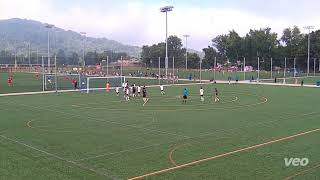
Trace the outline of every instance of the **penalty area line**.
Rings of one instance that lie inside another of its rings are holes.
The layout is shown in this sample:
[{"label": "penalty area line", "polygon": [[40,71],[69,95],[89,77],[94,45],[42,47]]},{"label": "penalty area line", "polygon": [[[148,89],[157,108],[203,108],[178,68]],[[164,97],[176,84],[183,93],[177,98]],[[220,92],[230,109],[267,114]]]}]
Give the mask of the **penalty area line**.
[{"label": "penalty area line", "polygon": [[152,176],[161,174],[172,171],[180,169],[197,164],[208,161],[220,158],[238,153],[254,149],[265,146],[271,144],[283,141],[288,140],[301,136],[309,134],[320,131],[320,128],[312,130],[304,132],[303,132],[293,135],[266,142],[247,147],[240,149],[239,149],[225,153],[210,157],[203,159],[198,160],[183,164],[173,167],[164,169],[157,171],[153,172],[143,175],[130,178],[127,180],[135,180],[144,178]]}]

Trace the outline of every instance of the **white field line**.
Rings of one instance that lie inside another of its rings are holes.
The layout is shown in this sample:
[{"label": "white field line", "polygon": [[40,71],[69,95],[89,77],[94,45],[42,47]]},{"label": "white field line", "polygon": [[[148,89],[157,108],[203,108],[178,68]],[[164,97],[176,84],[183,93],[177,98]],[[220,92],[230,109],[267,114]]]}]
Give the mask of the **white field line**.
[{"label": "white field line", "polygon": [[[27,92],[17,93],[12,93],[0,94],[0,97],[9,96],[16,96],[27,95],[46,94],[58,93],[73,92],[81,92],[81,91],[85,92],[89,89],[80,89],[76,90],[66,90],[50,91]],[[246,84],[251,85],[249,84],[262,85],[279,86],[296,87],[301,87],[301,85],[297,84],[292,84],[272,83],[252,82],[248,81],[240,81],[236,84]],[[214,84],[208,80],[201,80],[201,83],[197,83],[179,84],[172,84],[162,85],[166,87],[173,86],[188,86],[195,85]],[[216,83],[219,84],[229,84],[229,81],[217,80]],[[320,86],[312,85],[307,85],[307,84],[302,87],[317,88]],[[89,91],[99,90],[103,90],[106,88],[90,88]],[[156,79],[154,78],[147,78],[131,77],[127,77],[125,78],[145,79]],[[177,80],[185,81],[194,82],[193,80],[183,79],[179,79]],[[145,86],[150,88],[155,87],[159,87],[159,85],[148,85],[150,86]],[[111,88],[109,89],[115,89],[115,87]]]},{"label": "white field line", "polygon": [[84,170],[92,172],[98,175],[100,175],[113,179],[119,179],[115,177],[98,171],[89,167],[87,167],[78,163],[77,163],[74,161],[68,160],[57,155],[40,149],[22,142],[19,141],[8,137],[3,135],[0,135],[0,137],[7,140],[15,143],[33,150],[48,155],[46,156],[50,156],[62,161],[66,162]]},{"label": "white field line", "polygon": [[320,131],[319,127],[318,129],[315,129],[303,132],[293,135],[273,140],[247,147],[224,153],[214,156],[198,160],[176,166],[149,173],[143,175],[130,178],[127,180],[131,180],[142,179],[148,177],[153,176],[180,169],[205,162],[216,159],[221,158],[235,154],[255,149],[272,144],[296,138],[297,137],[313,133]]},{"label": "white field line", "polygon": [[[184,138],[174,141],[168,142],[161,144],[155,144],[148,146],[143,146],[135,148],[123,150],[123,151],[107,153],[94,156],[80,159],[76,160],[77,161],[81,161],[95,159],[102,157],[124,153],[131,152],[133,152],[137,150],[146,149],[163,145],[166,145],[172,143],[176,143],[180,141],[193,140],[191,139],[201,138],[209,136],[216,134],[220,132],[232,132],[235,130],[243,129],[245,128],[256,127],[260,125],[263,125],[259,127],[263,127],[269,124],[280,121],[281,120],[287,120],[292,118],[291,116],[289,117],[278,117],[277,115],[278,120],[268,121],[261,122],[253,124],[250,124],[243,126],[235,128],[224,130],[219,129],[212,132],[203,134],[198,136],[196,136],[189,138]],[[303,117],[317,114],[319,113],[313,112],[309,113],[303,114],[300,116]]]},{"label": "white field line", "polygon": [[[79,89],[75,90],[74,89],[70,90],[66,90],[50,91],[46,91],[30,92],[12,93],[0,94],[0,97],[11,96],[31,95],[44,94],[60,93],[71,92],[82,92],[86,93],[88,89]],[[186,84],[174,84],[162,85],[167,87],[172,86],[188,86],[200,84],[210,84],[208,83],[190,83]],[[89,91],[101,90],[105,90],[105,88],[90,88]],[[155,87],[159,87],[159,85],[150,85],[145,87],[151,88]],[[117,87],[112,87],[111,90],[113,90]]]}]

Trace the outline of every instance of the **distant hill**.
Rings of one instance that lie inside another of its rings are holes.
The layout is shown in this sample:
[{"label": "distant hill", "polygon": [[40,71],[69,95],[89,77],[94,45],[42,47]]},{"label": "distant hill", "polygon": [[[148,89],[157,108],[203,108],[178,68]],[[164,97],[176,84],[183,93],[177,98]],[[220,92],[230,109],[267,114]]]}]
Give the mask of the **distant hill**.
[{"label": "distant hill", "polygon": [[[0,50],[12,50],[17,49],[18,53],[26,53],[28,44],[30,42],[32,51],[38,50],[42,54],[47,52],[47,29],[45,28],[45,24],[37,21],[22,19],[14,18],[16,19],[0,20]],[[82,53],[83,46],[83,42],[85,41],[86,47],[86,51],[94,51],[101,52],[109,50],[116,52],[124,52],[131,56],[138,57],[140,56],[141,48],[136,46],[125,45],[116,41],[103,38],[94,38],[88,37],[86,38],[80,34],[76,32],[62,29],[58,27],[51,28],[50,39],[50,45],[52,53],[57,53],[59,49],[63,50],[68,54],[72,52]]]}]

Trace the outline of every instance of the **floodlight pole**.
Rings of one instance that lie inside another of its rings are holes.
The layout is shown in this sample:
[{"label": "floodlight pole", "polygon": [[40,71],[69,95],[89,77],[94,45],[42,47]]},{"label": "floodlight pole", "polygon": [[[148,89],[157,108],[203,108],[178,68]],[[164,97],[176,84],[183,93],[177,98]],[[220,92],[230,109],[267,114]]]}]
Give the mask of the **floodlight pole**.
[{"label": "floodlight pole", "polygon": [[30,43],[28,43],[28,55],[29,67],[31,71],[31,63],[30,50]]},{"label": "floodlight pole", "polygon": [[307,76],[309,76],[310,70],[310,33],[313,28],[314,30],[314,26],[306,26],[303,28],[308,30],[308,55],[307,70]]},{"label": "floodlight pole", "polygon": [[39,63],[39,59],[38,54],[39,56],[38,52],[38,48],[37,48],[36,52],[36,56],[37,66]]},{"label": "floodlight pole", "polygon": [[244,61],[243,66],[243,70],[244,82],[246,79],[246,68],[245,70],[246,64],[246,59],[244,56],[243,62]]},{"label": "floodlight pole", "polygon": [[167,79],[168,67],[168,22],[167,18],[168,20],[167,15],[167,11],[166,13],[166,51],[165,64],[166,68],[165,66],[166,72],[166,77]]},{"label": "floodlight pole", "polygon": [[55,55],[55,91],[58,92],[58,88],[57,85],[58,87],[57,80],[57,59]]},{"label": "floodlight pole", "polygon": [[48,49],[48,73],[52,72],[51,71],[50,66],[50,29],[54,27],[54,25],[49,24],[45,24],[45,26],[48,30],[48,45],[47,43]]},{"label": "floodlight pole", "polygon": [[216,70],[217,58],[215,56],[214,61],[214,80],[216,80]]},{"label": "floodlight pole", "polygon": [[107,71],[106,69],[107,73],[107,76],[109,76],[109,56],[107,56],[106,65]]},{"label": "floodlight pole", "polygon": [[287,83],[286,82],[286,77],[287,63],[287,59],[285,56],[284,62],[285,60],[284,71],[284,77],[283,84]]},{"label": "floodlight pole", "polygon": [[161,61],[161,58],[159,56],[158,62],[158,66],[159,70],[158,70],[159,72],[158,76],[159,84],[160,85],[161,80],[159,79],[161,79],[160,75],[161,77],[161,68],[160,70],[161,66],[161,63],[160,65]]},{"label": "floodlight pole", "polygon": [[168,76],[167,77],[168,73],[168,12],[172,11],[173,7],[174,6],[167,6],[160,8],[160,12],[164,12],[166,16],[166,52],[165,63],[166,75],[166,79]]},{"label": "floodlight pole", "polygon": [[202,83],[202,59],[200,59],[200,69],[199,67],[200,71],[200,83]]},{"label": "floodlight pole", "polygon": [[123,57],[121,55],[121,61],[120,70],[121,72],[120,73],[122,77],[123,75]]},{"label": "floodlight pole", "polygon": [[85,43],[87,39],[86,32],[80,32],[81,35],[85,36],[85,40],[83,42],[83,62],[84,60],[83,64],[84,68],[86,66],[85,55]]},{"label": "floodlight pole", "polygon": [[271,68],[270,66],[271,79],[273,78],[273,60],[271,56],[270,62]]},{"label": "floodlight pole", "polygon": [[45,90],[45,71],[44,62],[44,58],[42,55],[42,79],[43,83],[42,81],[43,85],[42,83],[43,88],[42,88],[44,92]]},{"label": "floodlight pole", "polygon": [[185,68],[187,72],[188,62],[188,37],[190,37],[190,35],[182,35],[185,37],[186,43],[186,54],[185,67]]},{"label": "floodlight pole", "polygon": [[316,75],[316,58],[314,58],[314,78]]},{"label": "floodlight pole", "polygon": [[296,77],[296,58],[294,58],[294,77]]},{"label": "floodlight pole", "polygon": [[15,70],[17,73],[17,52],[15,50]]},{"label": "floodlight pole", "polygon": [[258,73],[257,82],[259,82],[260,78],[260,60],[259,56],[257,60],[258,66]]},{"label": "floodlight pole", "polygon": [[172,73],[173,81],[173,85],[174,83],[174,77],[175,71],[174,73],[175,69],[175,57],[173,55],[173,75]]}]

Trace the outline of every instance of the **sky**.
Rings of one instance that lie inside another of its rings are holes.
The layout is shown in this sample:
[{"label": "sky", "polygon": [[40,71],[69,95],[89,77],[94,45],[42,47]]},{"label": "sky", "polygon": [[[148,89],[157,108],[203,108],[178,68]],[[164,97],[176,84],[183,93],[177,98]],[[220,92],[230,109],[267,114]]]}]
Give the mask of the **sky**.
[{"label": "sky", "polygon": [[[318,28],[318,24],[320,17],[320,1],[316,0],[239,0],[0,0],[0,19],[19,18],[30,19],[53,24],[58,27],[68,30],[72,30],[78,32],[86,32],[89,37],[105,37],[125,44],[141,46],[144,45],[151,45],[165,40],[165,15],[159,11],[160,7],[168,5],[174,6],[173,11],[168,14],[168,30],[169,35],[176,35],[182,38],[184,34],[190,35],[188,42],[188,47],[197,50],[201,50],[211,44],[211,39],[220,34],[226,34],[234,28],[242,37],[251,29],[257,29],[269,27],[280,36],[284,28],[291,27],[296,25],[302,28],[307,25],[312,25]],[[185,38],[183,42],[185,46]]]}]

